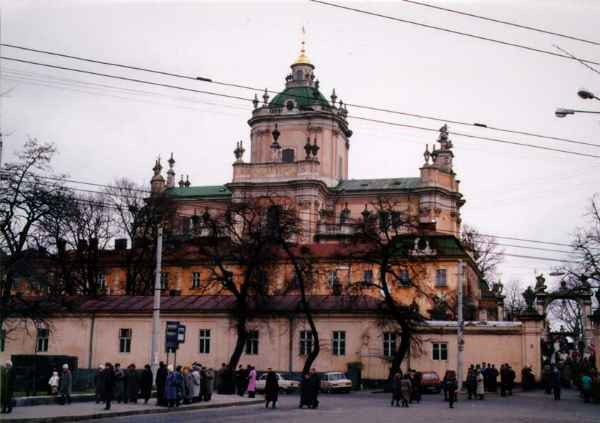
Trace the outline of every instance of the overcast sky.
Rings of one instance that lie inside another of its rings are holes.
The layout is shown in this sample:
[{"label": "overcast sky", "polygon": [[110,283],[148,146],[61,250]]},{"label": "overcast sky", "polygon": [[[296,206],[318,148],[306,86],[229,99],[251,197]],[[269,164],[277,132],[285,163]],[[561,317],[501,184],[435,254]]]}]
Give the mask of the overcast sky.
[{"label": "overcast sky", "polygon": [[[600,76],[576,62],[306,2],[100,1],[25,1],[5,0],[1,2],[1,42],[109,61],[276,90],[282,88],[290,65],[298,54],[302,25],[307,30],[307,51],[326,97],[333,87],[344,102],[375,106],[510,129],[524,130],[600,144],[600,118],[582,114],[559,119],[553,115],[557,107],[600,110],[600,104],[579,99],[575,93],[583,86],[600,93]],[[231,180],[234,142],[249,139],[251,103],[10,62],[2,61],[2,90],[13,89],[2,101],[2,131],[9,134],[4,143],[4,160],[10,160],[28,136],[55,143],[59,150],[53,168],[76,179],[105,183],[124,176],[144,184],[149,181],[155,156],[175,153],[177,173],[189,174],[193,185],[223,184]],[[466,202],[462,220],[486,233],[566,243],[577,228],[585,223],[585,210],[600,181],[600,159],[511,146],[454,136],[456,170]],[[351,119],[350,178],[417,177],[425,144],[434,142],[437,134]],[[600,0],[514,0],[426,1],[499,19],[508,20],[600,42],[598,27]],[[354,7],[554,51],[553,43],[579,56],[600,61],[600,47],[469,18],[401,2],[351,3]],[[2,47],[2,55],[252,98],[254,92],[69,60]],[[556,263],[507,257],[502,267],[502,281],[519,280],[533,284],[534,270],[548,272]],[[596,154],[600,154],[600,148],[580,146],[450,124],[450,130]],[[350,114],[438,129],[441,123],[349,108]],[[565,258],[566,254],[505,247],[506,253]],[[567,247],[536,246],[563,250]]]}]

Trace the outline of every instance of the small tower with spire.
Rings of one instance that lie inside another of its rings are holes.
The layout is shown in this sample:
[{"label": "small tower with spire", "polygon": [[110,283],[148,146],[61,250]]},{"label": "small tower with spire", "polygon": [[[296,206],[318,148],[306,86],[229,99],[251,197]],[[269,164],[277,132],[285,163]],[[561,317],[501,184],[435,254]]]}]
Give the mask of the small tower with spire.
[{"label": "small tower with spire", "polygon": [[158,157],[153,168],[153,172],[154,172],[153,176],[151,180],[151,194],[157,194],[162,192],[165,188],[165,180],[161,173],[162,169],[162,166],[160,162],[160,157]]},{"label": "small tower with spire", "polygon": [[176,176],[174,168],[175,162],[173,155],[173,153],[172,152],[170,158],[168,161],[169,166],[169,170],[167,172],[167,188],[171,188],[175,187],[175,176]]}]

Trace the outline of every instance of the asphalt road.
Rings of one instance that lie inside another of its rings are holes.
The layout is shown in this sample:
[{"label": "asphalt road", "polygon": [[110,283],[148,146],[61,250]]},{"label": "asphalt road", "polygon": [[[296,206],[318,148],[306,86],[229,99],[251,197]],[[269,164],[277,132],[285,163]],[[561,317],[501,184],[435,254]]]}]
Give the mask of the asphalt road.
[{"label": "asphalt road", "polygon": [[164,414],[138,416],[95,420],[99,423],[160,423],[206,422],[255,423],[347,423],[354,422],[377,423],[396,423],[400,421],[413,423],[428,422],[436,423],[447,422],[479,423],[483,422],[520,423],[600,423],[600,404],[584,404],[573,391],[565,391],[561,401],[555,401],[541,392],[525,393],[517,393],[511,397],[490,396],[482,401],[461,400],[450,410],[440,395],[425,395],[421,404],[411,404],[409,409],[390,407],[388,394],[356,393],[337,395],[321,395],[319,410],[298,409],[298,395],[281,395],[277,410],[265,409],[263,405],[246,406]]}]

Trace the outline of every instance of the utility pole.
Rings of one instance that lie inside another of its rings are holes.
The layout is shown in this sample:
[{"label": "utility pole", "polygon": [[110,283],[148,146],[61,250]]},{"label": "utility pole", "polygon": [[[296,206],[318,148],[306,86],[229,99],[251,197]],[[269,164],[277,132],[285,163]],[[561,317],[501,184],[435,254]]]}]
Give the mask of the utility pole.
[{"label": "utility pole", "polygon": [[458,278],[457,301],[457,321],[458,325],[457,330],[457,371],[458,391],[462,391],[463,380],[464,356],[463,358],[464,346],[464,330],[463,307],[463,295],[464,273],[464,264],[462,260],[459,260],[458,267]]},{"label": "utility pole", "polygon": [[161,286],[161,272],[162,250],[163,227],[159,223],[157,233],[156,258],[156,264],[154,290],[154,301],[152,321],[152,329],[151,348],[150,359],[151,367],[154,377],[156,377],[159,361],[160,321]]}]

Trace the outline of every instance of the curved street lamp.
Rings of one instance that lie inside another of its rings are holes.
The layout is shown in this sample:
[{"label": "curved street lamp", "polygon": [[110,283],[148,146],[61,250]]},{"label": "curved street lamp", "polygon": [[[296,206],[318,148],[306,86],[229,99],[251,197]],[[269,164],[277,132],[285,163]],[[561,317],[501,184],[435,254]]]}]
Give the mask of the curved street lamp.
[{"label": "curved street lamp", "polygon": [[600,111],[594,111],[580,110],[561,108],[557,108],[555,112],[555,116],[559,118],[563,118],[567,116],[567,115],[571,115],[577,113],[599,114],[600,114]]},{"label": "curved street lamp", "polygon": [[577,93],[580,98],[585,99],[595,99],[600,101],[600,98],[599,98],[596,96],[590,91],[582,88]]}]

